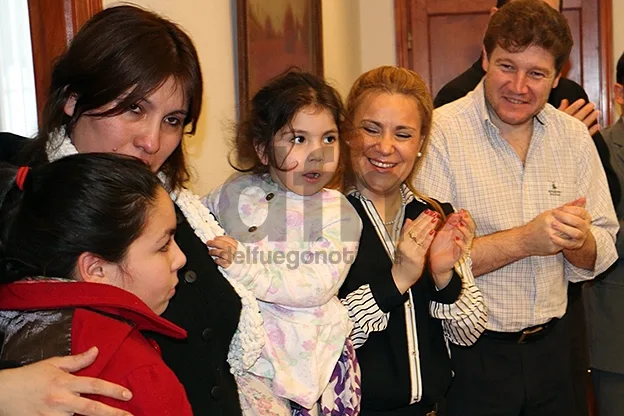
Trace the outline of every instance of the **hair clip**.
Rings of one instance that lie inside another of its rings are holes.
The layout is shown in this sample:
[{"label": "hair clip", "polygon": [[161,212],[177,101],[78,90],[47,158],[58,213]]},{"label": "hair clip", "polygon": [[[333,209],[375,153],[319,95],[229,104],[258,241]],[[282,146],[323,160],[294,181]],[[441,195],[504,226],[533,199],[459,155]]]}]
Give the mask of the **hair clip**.
[{"label": "hair clip", "polygon": [[15,181],[17,186],[20,191],[24,191],[24,184],[28,173],[30,169],[30,167],[26,166],[23,166],[19,167],[17,172]]}]

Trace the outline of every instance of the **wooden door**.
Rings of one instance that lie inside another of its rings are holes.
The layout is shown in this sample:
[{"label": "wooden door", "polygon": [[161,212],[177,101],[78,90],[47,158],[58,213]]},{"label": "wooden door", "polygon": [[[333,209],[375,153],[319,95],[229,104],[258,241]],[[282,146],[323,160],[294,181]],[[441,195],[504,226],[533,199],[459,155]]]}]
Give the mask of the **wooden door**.
[{"label": "wooden door", "polygon": [[[496,0],[395,0],[395,14],[398,64],[419,72],[428,84],[434,96],[449,81],[464,71],[478,59],[491,8],[496,4]],[[615,119],[611,100],[612,74],[611,0],[563,0],[563,12],[569,22],[574,42],[569,64],[565,70],[565,75],[583,86],[590,98],[597,106],[601,112],[601,125],[608,125]]]},{"label": "wooden door", "polygon": [[35,83],[38,111],[40,115],[47,95],[50,82],[52,66],[55,58],[63,52],[79,28],[93,15],[102,9],[102,0],[28,0]]}]

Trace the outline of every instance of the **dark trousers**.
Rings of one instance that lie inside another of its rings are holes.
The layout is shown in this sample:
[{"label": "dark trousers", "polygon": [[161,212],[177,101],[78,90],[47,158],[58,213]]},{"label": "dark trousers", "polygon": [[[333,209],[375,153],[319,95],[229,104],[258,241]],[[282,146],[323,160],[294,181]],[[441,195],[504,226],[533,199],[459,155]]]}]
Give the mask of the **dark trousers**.
[{"label": "dark trousers", "polygon": [[359,415],[362,416],[426,416],[430,414],[436,408],[430,405],[426,405],[417,402],[411,405],[396,409],[388,410],[374,410],[366,409],[362,408]]},{"label": "dark trousers", "polygon": [[584,304],[582,296],[582,286],[584,282],[578,283],[570,283],[568,286],[568,305],[566,315],[570,336],[572,381],[574,392],[574,412],[571,416],[589,416],[588,393],[588,388],[591,381],[591,378],[588,372],[589,366],[589,354],[587,332],[587,327]]},{"label": "dark trousers", "polygon": [[570,359],[570,339],[566,317],[548,328],[545,333],[522,344],[509,340],[498,339],[484,334],[472,347],[461,347],[451,344],[451,353],[455,375],[447,399],[447,416],[568,416],[573,414],[574,409]]},{"label": "dark trousers", "polygon": [[624,375],[600,370],[596,369],[592,369],[592,377],[594,386],[594,390],[596,399],[598,416],[619,416],[624,415]]}]

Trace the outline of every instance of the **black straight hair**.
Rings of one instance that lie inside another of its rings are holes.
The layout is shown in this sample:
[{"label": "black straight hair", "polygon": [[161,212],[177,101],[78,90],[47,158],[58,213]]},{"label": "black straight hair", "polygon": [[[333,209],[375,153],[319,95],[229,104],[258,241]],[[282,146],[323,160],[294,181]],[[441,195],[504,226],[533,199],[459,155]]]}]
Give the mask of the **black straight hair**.
[{"label": "black straight hair", "polygon": [[0,164],[0,283],[6,283],[33,276],[72,278],[79,256],[85,252],[90,252],[110,262],[122,263],[130,244],[142,233],[150,208],[154,206],[161,185],[158,179],[142,161],[131,157],[113,154],[90,153],[72,155],[32,169],[28,173],[21,189],[16,183],[17,167],[4,163]]},{"label": "black straight hair", "polygon": [[616,70],[616,82],[622,85],[624,85],[624,52],[620,57],[617,63]]}]

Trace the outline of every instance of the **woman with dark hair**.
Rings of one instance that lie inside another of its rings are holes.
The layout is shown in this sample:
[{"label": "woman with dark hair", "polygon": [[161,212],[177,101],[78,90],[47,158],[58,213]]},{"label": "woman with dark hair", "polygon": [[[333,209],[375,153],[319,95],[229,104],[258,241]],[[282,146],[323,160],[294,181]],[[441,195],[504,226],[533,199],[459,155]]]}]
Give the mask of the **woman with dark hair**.
[{"label": "woman with dark hair", "polygon": [[[165,310],[178,285],[177,272],[187,260],[173,239],[176,223],[173,204],[162,186],[146,165],[133,158],[107,154],[86,154],[71,156],[32,170],[26,167],[16,168],[6,163],[0,166],[0,330],[4,334],[0,358],[20,364],[28,364],[42,359],[84,351],[95,344],[100,350],[98,362],[79,373],[123,385],[133,391],[133,399],[119,407],[137,414],[193,415],[184,389],[153,346],[140,332],[149,331],[178,339],[186,337],[183,330],[158,316]],[[102,402],[112,404],[113,400],[100,396]]]},{"label": "woman with dark hair", "polygon": [[[118,153],[140,158],[158,175],[176,205],[177,228],[175,238],[188,261],[178,272],[180,282],[176,294],[163,316],[188,332],[187,340],[173,340],[155,334],[165,361],[183,383],[195,415],[239,415],[240,409],[236,385],[228,362],[228,351],[233,344],[229,362],[239,363],[262,347],[263,339],[257,304],[244,287],[228,282],[220,272],[208,252],[205,241],[223,233],[211,214],[184,185],[188,177],[182,142],[184,134],[193,134],[200,113],[202,94],[202,77],[196,50],[190,38],[175,24],[151,12],[132,6],[120,6],[103,10],[87,22],[76,35],[69,48],[55,64],[39,134],[32,142],[10,134],[0,135],[0,156],[17,164],[39,165],[75,153],[103,152]],[[72,401],[74,407],[64,411],[107,416],[112,410],[85,412],[90,403]],[[65,409],[72,396],[63,394],[63,403],[57,407]],[[238,327],[244,331],[246,337],[234,336]],[[82,394],[72,387],[77,380],[71,380],[68,390]],[[46,396],[48,390],[31,393]],[[241,297],[251,299],[241,303]]]}]

